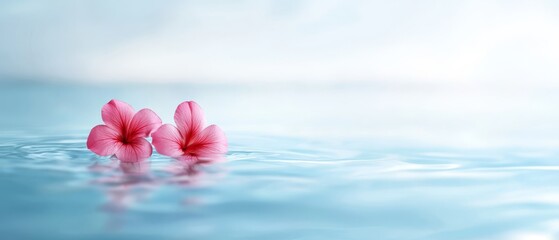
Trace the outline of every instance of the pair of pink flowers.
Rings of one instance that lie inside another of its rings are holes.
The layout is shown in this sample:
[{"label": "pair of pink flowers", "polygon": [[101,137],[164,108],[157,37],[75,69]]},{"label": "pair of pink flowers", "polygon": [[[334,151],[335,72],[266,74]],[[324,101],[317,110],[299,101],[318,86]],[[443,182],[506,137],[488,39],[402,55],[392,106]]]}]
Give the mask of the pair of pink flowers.
[{"label": "pair of pink flowers", "polygon": [[152,154],[152,146],[145,138],[151,135],[153,145],[160,154],[191,162],[202,162],[218,158],[227,152],[227,140],[221,129],[214,124],[204,128],[204,117],[201,108],[193,100],[180,103],[175,112],[174,119],[176,126],[168,124],[162,125],[161,119],[151,110],[146,108],[135,113],[134,109],[127,103],[116,100],[112,100],[102,107],[102,118],[105,124],[95,126],[91,131],[87,140],[87,148],[100,156],[114,156],[124,162],[134,162],[149,158]]}]

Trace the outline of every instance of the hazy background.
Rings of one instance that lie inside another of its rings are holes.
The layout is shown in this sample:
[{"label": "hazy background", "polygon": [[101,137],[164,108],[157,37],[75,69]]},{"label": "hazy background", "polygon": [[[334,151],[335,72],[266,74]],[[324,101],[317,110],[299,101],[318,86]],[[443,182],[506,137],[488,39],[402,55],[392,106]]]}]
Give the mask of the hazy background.
[{"label": "hazy background", "polygon": [[0,3],[0,30],[2,34],[0,48],[0,74],[7,78],[40,79],[48,81],[97,82],[123,81],[134,82],[240,82],[301,81],[318,83],[353,81],[382,82],[417,82],[495,84],[557,85],[559,51],[559,4],[555,1],[285,1],[144,1],[8,1]]},{"label": "hazy background", "polygon": [[311,137],[319,139],[365,139],[376,143],[438,146],[463,148],[514,147],[553,149],[559,146],[559,111],[559,4],[555,1],[231,1],[4,1],[0,2],[0,83],[3,89],[1,129],[72,128],[87,130],[100,122],[99,108],[110,99],[117,98],[129,102],[137,108],[150,107],[157,111],[166,122],[171,121],[174,108],[180,101],[194,99],[205,108],[210,122],[220,124],[228,132],[249,132]]}]

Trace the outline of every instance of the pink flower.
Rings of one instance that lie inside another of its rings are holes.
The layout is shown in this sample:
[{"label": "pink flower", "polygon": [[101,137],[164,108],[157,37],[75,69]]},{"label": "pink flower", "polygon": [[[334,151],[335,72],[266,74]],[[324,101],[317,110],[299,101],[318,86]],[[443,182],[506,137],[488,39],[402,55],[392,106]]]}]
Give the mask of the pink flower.
[{"label": "pink flower", "polygon": [[175,112],[174,119],[176,126],[165,124],[152,134],[153,144],[155,148],[160,154],[195,163],[205,162],[218,159],[224,155],[227,151],[227,141],[225,136],[221,129],[214,124],[204,128],[204,117],[201,108],[193,101],[187,101],[179,104]]},{"label": "pink flower", "polygon": [[93,128],[90,133],[87,140],[87,147],[93,152],[99,155],[104,156],[116,155],[119,160],[126,162],[134,162],[151,157],[152,151],[151,144],[144,138],[147,137],[162,124],[161,120],[151,109],[143,109],[136,113],[131,106],[126,103],[116,100],[112,100],[102,107],[102,119],[106,125],[98,125]]}]

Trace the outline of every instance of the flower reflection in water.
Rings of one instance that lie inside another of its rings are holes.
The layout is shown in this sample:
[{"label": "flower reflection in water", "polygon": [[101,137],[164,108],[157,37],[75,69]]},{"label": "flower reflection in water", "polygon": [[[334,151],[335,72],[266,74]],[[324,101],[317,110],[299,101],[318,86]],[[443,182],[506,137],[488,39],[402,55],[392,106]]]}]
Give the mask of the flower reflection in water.
[{"label": "flower reflection in water", "polygon": [[[132,162],[122,162],[113,158],[108,162],[96,161],[89,167],[89,171],[93,174],[98,175],[96,179],[92,183],[101,187],[106,196],[107,200],[101,207],[102,211],[107,212],[110,216],[108,228],[114,230],[120,229],[125,223],[124,219],[128,211],[136,205],[148,202],[150,198],[157,194],[157,190],[161,187],[166,186],[185,188],[204,188],[212,186],[215,181],[223,177],[226,172],[218,166],[216,170],[210,171],[206,171],[206,165],[197,163],[169,159],[170,162],[164,162],[159,161],[155,162],[146,161]],[[188,191],[184,191],[186,196],[178,197],[177,204],[184,205],[200,204],[204,201],[196,196],[192,196]]]}]

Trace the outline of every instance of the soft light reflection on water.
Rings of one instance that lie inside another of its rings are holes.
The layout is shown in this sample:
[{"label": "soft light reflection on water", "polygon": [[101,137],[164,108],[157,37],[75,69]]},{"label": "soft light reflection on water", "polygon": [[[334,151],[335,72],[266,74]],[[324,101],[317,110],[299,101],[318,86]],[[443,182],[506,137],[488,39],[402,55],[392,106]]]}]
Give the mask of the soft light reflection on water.
[{"label": "soft light reflection on water", "polygon": [[[317,105],[316,112],[304,114],[313,104],[342,95],[334,90],[308,94],[287,92],[289,107],[275,110],[248,103],[247,115],[261,118],[251,119],[239,108],[230,108],[262,97],[262,105],[282,106],[271,94],[267,100],[261,93],[249,94],[247,89],[235,90],[186,88],[182,90],[134,88],[130,92],[121,89],[48,86],[31,86],[6,87],[2,91],[3,116],[0,140],[0,190],[0,233],[12,239],[95,239],[370,239],[559,239],[559,177],[558,152],[550,147],[550,136],[542,137],[541,143],[534,140],[535,133],[527,136],[533,141],[520,147],[516,141],[480,148],[439,146],[434,142],[411,144],[409,140],[422,135],[410,136],[400,144],[392,140],[401,135],[391,135],[387,144],[381,135],[371,134],[369,138],[350,134],[339,136],[333,132],[355,132],[364,125],[338,124],[341,120],[365,124],[356,118],[374,119],[368,114],[347,115],[354,108],[340,109],[344,116],[324,112],[328,107]],[[210,122],[224,126],[230,145],[226,162],[193,168],[184,166],[169,158],[156,154],[145,163],[122,164],[112,159],[97,157],[85,148],[85,140],[90,127],[100,122],[99,109],[111,96],[129,101],[138,109],[142,106],[153,107],[168,123],[179,100],[200,99]],[[398,124],[381,125],[390,114],[404,126],[413,126],[408,122],[393,116],[413,106],[399,102],[400,109],[374,112],[383,120],[375,123],[390,129]],[[439,116],[418,118],[418,123],[409,129],[436,129],[429,124],[456,117],[442,111]],[[374,98],[375,94],[367,97],[364,90],[338,90],[348,94],[344,104],[351,100]],[[440,130],[455,142],[461,142],[451,135],[461,127],[448,125]],[[489,139],[517,138],[517,132],[507,132]],[[381,127],[375,125],[363,130],[366,134]],[[316,121],[322,116],[333,116],[333,120]],[[470,116],[488,126],[483,117]],[[283,115],[291,110],[304,115]],[[427,105],[424,109],[437,109],[440,105]],[[322,128],[325,134],[310,134]],[[267,126],[283,131],[266,131]],[[552,116],[538,122],[552,121]],[[266,121],[273,116],[277,121]],[[472,108],[470,112],[483,111]]]},{"label": "soft light reflection on water", "polygon": [[[559,180],[558,167],[552,164],[557,157],[555,153],[523,166],[527,159],[515,157],[515,151],[455,155],[443,153],[425,152],[421,149],[381,152],[344,145],[332,146],[300,139],[288,139],[268,136],[262,137],[230,136],[231,145],[228,162],[195,168],[188,168],[157,154],[148,162],[133,164],[120,164],[115,160],[95,157],[83,147],[85,135],[58,135],[27,138],[3,137],[0,152],[3,163],[0,182],[3,193],[2,206],[2,233],[15,238],[69,238],[77,236],[127,238],[145,237],[221,239],[225,238],[308,239],[360,238],[376,234],[387,239],[436,239],[507,238],[512,232],[537,233],[557,237],[559,190],[553,183]],[[287,142],[294,147],[290,150],[275,148]]]}]

